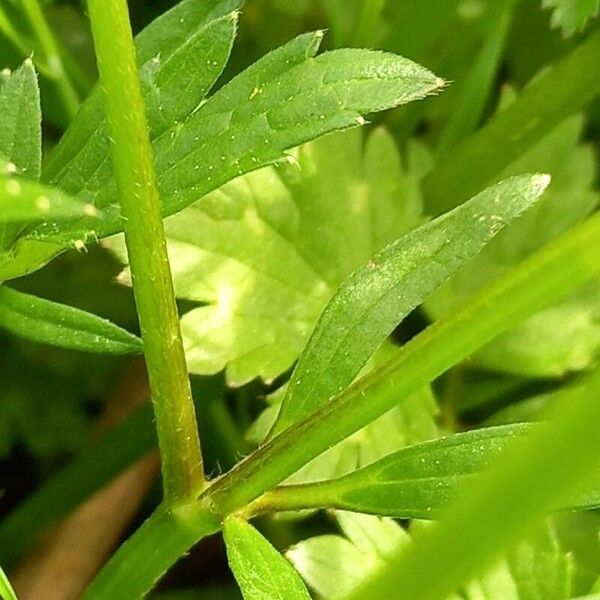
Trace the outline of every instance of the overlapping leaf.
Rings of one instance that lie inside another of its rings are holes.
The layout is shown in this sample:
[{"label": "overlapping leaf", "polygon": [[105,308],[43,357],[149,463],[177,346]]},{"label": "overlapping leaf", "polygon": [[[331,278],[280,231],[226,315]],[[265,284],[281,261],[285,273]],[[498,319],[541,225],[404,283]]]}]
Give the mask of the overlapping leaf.
[{"label": "overlapping leaf", "polygon": [[[31,180],[38,179],[41,167],[41,113],[39,92],[36,74],[31,60],[27,60],[22,66],[13,73],[3,71],[0,75],[0,165],[3,177],[20,174]],[[18,212],[18,207],[21,202],[21,188],[17,182],[12,180],[0,181],[0,252],[11,247],[23,225],[12,222],[11,213]],[[15,208],[11,210],[13,204]]]},{"label": "overlapping leaf", "polygon": [[385,562],[387,555],[402,545],[411,542],[408,534],[392,520],[373,516],[339,512],[333,513],[343,535],[326,535],[310,538],[291,548],[286,555],[300,573],[311,589],[317,593],[318,597],[327,600],[343,597]]},{"label": "overlapping leaf", "polygon": [[320,314],[340,282],[356,267],[367,262],[375,252],[421,222],[421,203],[416,180],[404,170],[391,138],[382,131],[375,132],[364,144],[360,129],[326,137],[302,147],[294,154],[294,163],[258,171],[233,181],[165,222],[177,296],[209,304],[187,313],[181,320],[190,370],[197,373],[214,373],[226,367],[230,384],[241,384],[259,375],[270,381],[290,366],[303,348]]},{"label": "overlapping leaf", "polygon": [[67,220],[96,215],[96,210],[93,205],[76,200],[58,188],[44,185],[34,181],[18,177],[0,177],[0,222],[4,227],[9,224],[41,221],[45,219]]},{"label": "overlapping leaf", "polygon": [[15,171],[35,180],[39,177],[41,168],[41,113],[38,87],[36,74],[31,60],[27,60],[22,66],[13,73],[3,71],[0,77],[0,112],[2,125],[0,129],[0,153],[14,164]]},{"label": "overlapping leaf", "polygon": [[[311,588],[324,600],[342,598],[385,564],[388,555],[398,548],[410,543],[410,538],[403,528],[390,519],[339,511],[335,511],[334,515],[343,535],[324,535],[308,539],[291,548],[286,554]],[[546,522],[515,547],[480,579],[471,583],[461,592],[452,596],[452,600],[563,600],[574,597],[577,587],[574,575],[579,557],[568,549],[558,531],[559,526],[574,528],[569,516]]]},{"label": "overlapping leaf", "polygon": [[[583,120],[578,115],[565,121],[534,148],[507,169],[504,176],[534,168],[543,169],[552,174],[552,183],[541,202],[519,221],[512,224],[485,248],[477,258],[457,274],[434,295],[427,305],[431,313],[436,317],[449,314],[464,302],[474,292],[497,278],[522,259],[585,218],[598,203],[598,194],[591,189],[595,176],[595,160],[591,148],[578,144]],[[537,314],[478,353],[473,359],[482,365],[493,369],[527,375],[557,376],[569,371],[585,369],[594,362],[600,348],[600,306],[599,287],[593,284],[562,303]]]},{"label": "overlapping leaf", "polygon": [[[383,457],[404,447],[438,437],[440,431],[437,423],[438,409],[436,400],[428,385],[423,388],[363,429],[328,450],[291,476],[286,483],[295,484],[324,481],[345,475],[366,466]],[[285,385],[267,398],[270,404],[263,412],[248,431],[247,438],[252,442],[258,444],[262,442],[273,425],[281,406],[281,401],[285,393]],[[387,340],[376,353],[361,372],[358,377],[364,376],[383,364],[398,352],[398,347]]]},{"label": "overlapping leaf", "polygon": [[[440,90],[444,83],[427,70],[406,59],[391,54],[355,49],[333,51],[315,56],[324,33],[318,32],[301,36],[264,57],[219,90],[205,102],[205,95],[224,67],[235,31],[235,13],[229,12],[238,2],[213,0],[208,7],[189,0],[185,1],[153,24],[142,38],[139,54],[149,114],[164,215],[173,214],[239,175],[282,160],[289,149],[326,133],[364,123],[363,115],[415,100]],[[49,222],[31,231],[16,249],[16,253],[29,253],[33,241],[45,241],[64,247],[121,231],[121,221],[107,153],[108,144],[103,126],[100,95],[95,92],[81,111],[44,173],[45,178],[70,193],[92,195],[103,220],[93,224],[85,219],[68,225]],[[17,261],[13,272],[7,269],[0,276],[4,278],[18,276],[23,268]],[[48,248],[49,257],[57,252],[56,248]]]},{"label": "overlapping leaf", "polygon": [[547,175],[524,175],[508,179],[489,188],[459,207],[390,244],[367,265],[356,271],[343,284],[325,310],[292,376],[274,431],[278,433],[306,415],[349,385],[374,351],[408,313],[424,301],[433,291],[479,252],[505,225],[535,204],[549,183]]}]

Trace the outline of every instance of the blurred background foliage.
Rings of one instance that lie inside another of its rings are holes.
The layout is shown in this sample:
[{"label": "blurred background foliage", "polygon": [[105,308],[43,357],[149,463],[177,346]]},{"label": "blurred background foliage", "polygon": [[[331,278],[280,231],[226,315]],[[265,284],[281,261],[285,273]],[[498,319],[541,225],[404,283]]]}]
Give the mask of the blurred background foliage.
[{"label": "blurred background foliage", "polygon": [[[220,82],[224,82],[270,50],[307,30],[326,29],[325,48],[360,46],[392,51],[415,60],[452,83],[443,94],[374,117],[374,126],[385,125],[405,160],[416,137],[426,155],[445,156],[529,83],[599,27],[595,20],[584,30],[584,20],[566,9],[577,2],[545,2],[533,0],[248,0],[242,14],[232,58]],[[29,343],[0,332],[0,515],[4,515],[89,445],[96,435],[97,423],[131,366],[128,359],[85,355]],[[507,370],[497,365],[515,356],[496,347],[491,354],[457,367],[434,384],[438,408],[432,411],[430,397],[426,398],[427,438],[439,432],[535,418],[541,407],[552,401],[553,391],[577,378],[578,367],[551,371],[534,366]],[[96,79],[93,47],[84,2],[45,0],[43,9],[57,42],[64,74],[47,62],[47,50],[20,13],[18,0],[1,0],[0,8],[14,28],[0,25],[0,68],[15,68],[30,54],[39,70],[42,96],[45,156],[51,151],[72,118],[72,99],[85,99]],[[86,253],[68,252],[39,272],[14,282],[19,289],[88,310],[132,331],[138,331],[131,291],[115,281],[122,268],[112,253],[92,245]],[[205,398],[198,409],[207,463],[215,474],[228,468],[258,440],[256,424],[246,433],[265,407],[265,399],[285,381],[285,374],[268,385],[256,379],[238,388],[227,388],[222,375],[192,377],[197,396]],[[527,155],[514,170],[548,169],[559,181],[558,206],[576,197],[587,205],[580,210],[584,216],[597,201],[600,101],[596,98],[581,116],[572,117]],[[212,539],[203,544],[213,553],[194,552],[168,576],[162,587],[180,590],[158,593],[156,597],[173,600],[239,597],[229,578],[220,541]],[[600,573],[600,553],[597,542],[599,515],[591,513],[579,519],[562,519],[552,530],[554,556],[576,556],[575,588],[582,593],[589,591],[593,573]],[[278,548],[285,548],[313,535],[335,532],[340,524],[321,514],[307,519],[263,519],[259,524]],[[431,317],[441,314],[469,291],[457,281],[455,289],[442,289],[423,310],[416,311],[395,333],[397,344],[423,330]],[[600,306],[596,289],[576,306],[585,313],[584,334],[592,338],[586,347],[585,367],[598,359]],[[492,244],[465,275],[472,289],[482,274],[510,263],[505,254],[515,237]],[[138,31],[176,3],[171,0],[129,0],[134,29]],[[138,522],[159,498],[155,488],[137,516]],[[181,300],[181,312],[187,312],[194,304]],[[296,556],[310,549],[299,547],[290,554]],[[402,422],[404,428],[416,427],[409,419]],[[525,238],[535,227],[535,222],[525,229]],[[206,581],[206,560],[212,573]]]}]

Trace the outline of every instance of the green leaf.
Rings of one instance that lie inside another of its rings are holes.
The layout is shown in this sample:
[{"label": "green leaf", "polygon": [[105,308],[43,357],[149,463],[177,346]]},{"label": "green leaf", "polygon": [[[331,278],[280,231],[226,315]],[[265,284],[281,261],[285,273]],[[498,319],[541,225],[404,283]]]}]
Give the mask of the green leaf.
[{"label": "green leaf", "polygon": [[600,447],[596,425],[600,416],[600,370],[587,377],[585,386],[565,391],[565,403],[559,403],[531,435],[512,444],[498,460],[494,469],[465,484],[460,494],[448,509],[441,521],[418,536],[408,551],[396,554],[381,573],[351,597],[355,599],[385,596],[389,591],[401,587],[408,598],[442,599],[491,566],[505,549],[509,548],[541,522],[549,512],[558,508],[578,487],[590,484],[597,475],[597,458]]},{"label": "green leaf", "polygon": [[340,442],[303,467],[286,480],[286,484],[297,484],[324,481],[353,472],[405,446],[437,437],[439,433],[435,420],[437,405],[429,387],[425,387],[413,394],[402,403],[364,428]]},{"label": "green leaf", "polygon": [[[180,298],[208,304],[190,311],[181,320],[190,371],[202,374],[216,373],[226,367],[228,383],[238,385],[259,376],[268,382],[290,367],[304,346],[322,310],[338,285],[356,267],[367,262],[377,250],[422,222],[421,205],[417,181],[405,171],[391,137],[382,130],[375,131],[365,142],[359,129],[332,135],[303,146],[294,153],[295,163],[261,170],[237,179],[165,222],[176,292]],[[124,244],[110,240],[110,245],[126,261]]]},{"label": "green leaf", "polygon": [[[429,386],[424,387],[364,428],[340,442],[306,465],[286,480],[286,484],[296,484],[325,481],[351,473],[367,465],[404,447],[438,437],[440,432],[436,422],[438,407],[433,393]],[[362,377],[375,370],[397,354],[400,349],[387,340],[378,350],[358,376]],[[271,408],[281,408],[272,404]],[[277,414],[269,425],[269,429]],[[364,399],[368,402],[368,396]]]},{"label": "green leaf", "polygon": [[569,37],[577,32],[583,31],[589,19],[597,16],[600,9],[600,0],[542,0],[542,7],[553,9],[551,21],[552,27],[561,28],[564,35]]},{"label": "green leaf", "polygon": [[[40,98],[37,78],[32,62],[29,58],[13,73],[6,71],[0,72],[0,168],[2,176],[20,174],[32,180],[39,179],[41,167],[41,117]],[[22,229],[23,225],[9,222],[17,219],[10,215],[13,211],[18,215],[18,207],[22,201],[26,204],[32,205],[35,213],[36,200],[22,200],[19,186],[10,180],[0,182],[0,251],[10,247]],[[24,209],[24,214],[31,212]]]},{"label": "green leaf", "polygon": [[275,437],[213,484],[206,494],[207,499],[225,513],[239,509],[286,479],[303,466],[336,444],[370,423],[431,381],[515,324],[585,283],[598,277],[600,270],[598,235],[600,228],[600,215],[595,215],[540,251],[486,289],[449,318],[434,324],[410,340],[398,353],[396,357],[319,408],[304,419]]},{"label": "green leaf", "polygon": [[[440,433],[436,420],[438,408],[435,398],[429,386],[425,386],[375,421],[355,434],[346,438],[303,467],[286,480],[286,484],[295,484],[322,481],[345,475],[369,464],[401,448],[437,437]],[[267,398],[269,405],[251,426],[246,435],[247,439],[257,444],[262,443],[274,423],[281,406],[281,401],[285,393],[285,385]],[[387,339],[361,372],[359,378],[368,374],[396,355],[400,349]],[[305,512],[297,516],[306,516]]]},{"label": "green leaf", "polygon": [[[154,140],[157,171],[165,216],[179,211],[239,175],[282,160],[289,149],[326,133],[365,123],[363,115],[397,106],[439,91],[445,83],[425,69],[408,60],[391,54],[357,49],[339,50],[314,57],[323,35],[318,32],[302,36],[264,57],[215,93],[211,98],[167,130]],[[68,245],[89,239],[92,228],[96,236],[103,237],[121,230],[121,220],[116,200],[116,191],[106,159],[106,140],[101,130],[86,128],[85,137],[78,130],[70,136],[78,143],[67,145],[45,174],[53,183],[73,194],[85,190],[95,196],[95,204],[102,214],[102,222],[93,227],[85,220],[72,224],[48,223],[31,232],[28,239]],[[87,121],[94,121],[93,104],[80,111]],[[204,68],[206,58],[194,55],[199,62],[198,69]],[[191,78],[196,69],[190,67]],[[194,106],[202,99],[197,97]]]},{"label": "green leaf", "polygon": [[[160,130],[162,126],[154,120],[159,117],[161,124],[165,117],[177,121],[182,119],[199,104],[221,73],[227,61],[235,30],[235,21],[228,16],[241,5],[241,0],[207,0],[200,2],[185,0],[154,21],[136,37],[136,45],[142,80],[146,81],[145,98],[149,108],[150,125],[153,131]],[[88,99],[52,154],[44,170],[44,179],[58,183],[65,190],[75,194],[85,188],[96,193],[111,176],[101,90],[97,87]],[[209,53],[196,56],[196,62],[189,62],[194,56],[193,48],[202,48]],[[158,92],[163,84],[176,98],[166,97]],[[161,117],[157,104],[160,98],[168,112]],[[173,74],[180,75],[174,80]]]},{"label": "green leaf", "polygon": [[561,600],[572,597],[571,587],[572,583],[573,557],[561,548],[556,529],[551,522],[547,522],[514,548],[493,568],[488,571],[485,576],[467,586],[464,595],[467,600]]},{"label": "green leaf", "polygon": [[388,554],[410,541],[408,534],[397,523],[389,519],[334,510],[333,515],[343,535],[324,535],[310,538],[299,543],[285,553],[288,558],[296,568],[310,587],[324,600],[328,600],[343,597],[352,590],[371,573],[375,572],[386,560]]},{"label": "green leaf", "polygon": [[48,186],[19,177],[0,177],[0,223],[14,223],[52,219],[68,220],[98,214],[94,206],[74,199],[60,189]]},{"label": "green leaf", "polygon": [[[137,38],[138,59],[154,138],[164,129],[167,121],[172,128],[178,129],[181,121],[198,106],[221,73],[228,59],[235,32],[235,10],[239,8],[242,0],[185,0],[152,23]],[[96,87],[45,164],[43,179],[73,196],[82,196],[86,203],[91,197],[99,208],[104,205],[102,199],[97,197],[107,185],[111,190],[112,198],[116,201],[115,191],[108,154],[108,147],[101,90]],[[51,220],[41,227],[45,237],[64,228],[78,231],[55,243],[39,242],[40,234],[36,228],[29,231],[29,236],[21,237],[10,251],[0,256],[0,281],[17,277],[37,269],[66,248],[84,246],[88,240],[96,240],[101,233],[97,221],[88,218],[69,225]]]},{"label": "green leaf", "polygon": [[[440,512],[455,496],[463,484],[475,474],[490,469],[498,458],[515,440],[523,437],[532,431],[532,425],[523,424],[488,428],[460,434],[407,447],[343,477],[310,485],[280,487],[266,494],[259,504],[273,510],[293,510],[323,508],[333,508],[400,518],[430,519],[439,517]],[[563,506],[570,508],[594,508],[600,506],[600,486],[573,492]]]},{"label": "green leaf", "polygon": [[[503,177],[533,169],[539,169],[551,174],[552,182],[540,203],[522,218],[511,224],[492,241],[479,256],[442,286],[427,303],[427,307],[435,319],[450,314],[465,302],[467,298],[509,270],[513,266],[589,215],[598,204],[599,196],[592,188],[597,174],[593,149],[579,144],[583,125],[582,117],[574,116],[561,123],[557,128],[505,170]],[[560,376],[570,371],[581,370],[593,364],[600,350],[600,286],[593,284],[566,300],[537,314],[480,351],[473,358],[475,362],[487,368],[531,376]]]},{"label": "green leaf", "polygon": [[[421,98],[438,90],[444,84],[428,71],[405,59],[389,54],[355,49],[334,51],[314,57],[323,35],[319,32],[300,37],[263,58],[222,88],[182,123],[174,125],[157,140],[155,147],[157,170],[163,201],[163,214],[168,215],[177,212],[228,181],[249,171],[280,161],[288,149],[331,131],[364,123],[362,115],[392,107]],[[105,217],[101,236],[120,231],[119,219],[114,202],[114,189],[98,189],[97,206],[103,208]],[[72,231],[47,234],[50,239],[72,238]],[[73,169],[78,166],[72,162],[68,168]],[[45,238],[44,229],[38,233]]]},{"label": "green leaf", "polygon": [[430,293],[474,256],[509,222],[534,204],[547,186],[549,178],[543,175],[526,175],[509,179],[483,192],[457,209],[406,235],[386,248],[368,264],[357,271],[343,283],[323,314],[293,373],[274,432],[279,432],[300,419],[349,385],[374,351],[408,313],[425,300]]},{"label": "green leaf", "polygon": [[[310,538],[299,543],[285,553],[311,588],[324,600],[332,600],[344,597],[386,564],[393,553],[411,543],[409,536],[399,525],[390,519],[334,510],[334,516],[344,535],[324,535]],[[561,546],[554,522],[549,520],[516,546],[480,579],[469,584],[460,596],[461,600],[562,600],[571,596],[574,557]],[[452,596],[453,600],[458,600],[459,596]]]},{"label": "green leaf", "polygon": [[3,71],[0,77],[0,152],[13,163],[16,172],[23,174],[30,179],[35,180],[39,178],[41,167],[41,115],[39,91],[36,74],[31,60],[26,60],[21,67],[13,73]]},{"label": "green leaf", "polygon": [[243,594],[244,600],[310,600],[310,596],[298,574],[291,565],[262,535],[246,522],[237,517],[230,516],[225,519],[223,529],[229,563]]},{"label": "green leaf", "polygon": [[7,577],[2,569],[0,567],[0,598],[3,600],[17,600],[16,595]]},{"label": "green leaf", "polygon": [[0,291],[0,326],[17,335],[37,342],[49,344],[60,347],[90,352],[114,354],[134,354],[142,352],[141,339],[106,320],[81,310],[26,294],[1,286]]}]

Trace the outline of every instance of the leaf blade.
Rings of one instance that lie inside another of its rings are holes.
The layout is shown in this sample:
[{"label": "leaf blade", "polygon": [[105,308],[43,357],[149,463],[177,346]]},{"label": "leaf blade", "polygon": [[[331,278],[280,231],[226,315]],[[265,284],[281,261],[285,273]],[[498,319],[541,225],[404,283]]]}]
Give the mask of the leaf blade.
[{"label": "leaf blade", "polygon": [[[536,425],[521,424],[486,428],[453,435],[407,447],[343,477],[319,483],[296,486],[284,486],[267,493],[256,505],[260,507],[268,506],[270,510],[301,510],[305,508],[330,508],[404,519],[436,519],[465,483],[477,474],[490,469],[501,455],[517,441],[524,439],[536,431]],[[600,506],[600,486],[592,486],[574,491],[560,509],[590,509]]]},{"label": "leaf blade", "polygon": [[244,520],[234,516],[230,516],[225,519],[223,529],[229,563],[240,587],[245,600],[310,600],[310,596],[298,574],[293,567],[263,536]]},{"label": "leaf blade", "polygon": [[597,16],[600,9],[600,0],[542,0],[542,7],[548,9],[552,9],[551,26],[557,28],[561,28],[564,36],[568,37],[584,30],[589,20]]},{"label": "leaf blade", "polygon": [[[504,452],[495,469],[468,484],[437,526],[424,531],[409,550],[400,556],[396,554],[381,573],[349,597],[353,600],[376,596],[401,584],[408,597],[442,599],[490,566],[504,549],[516,542],[568,497],[574,486],[587,484],[597,468],[597,454],[600,448],[596,428],[597,419],[600,415],[600,371],[596,370],[588,377],[584,386],[567,390],[568,401],[555,408],[535,434]],[[478,552],[473,554],[472,547],[477,546]]]},{"label": "leaf blade", "polygon": [[[439,91],[445,83],[424,68],[406,59],[390,54],[364,50],[333,51],[314,57],[323,34],[319,32],[300,37],[266,56],[222,88],[180,124],[175,124],[153,141],[164,217],[175,213],[239,175],[283,160],[288,149],[331,131],[353,127],[365,123],[363,115],[393,107]],[[78,240],[86,242],[92,229],[99,238],[121,231],[121,219],[116,200],[116,190],[105,158],[107,141],[101,129],[88,129],[84,132],[73,132],[74,152],[65,141],[65,150],[44,176],[73,195],[85,190],[95,196],[95,205],[101,210],[102,220],[93,226],[86,219],[70,224],[48,223],[36,228],[21,243],[23,253],[31,241],[40,240],[59,245],[71,245]],[[87,120],[94,120],[97,108],[91,103],[81,111]]]},{"label": "leaf blade", "polygon": [[2,286],[0,290],[0,326],[19,336],[38,342],[76,350],[114,354],[134,354],[142,352],[141,339],[106,320],[81,310],[33,296]]},{"label": "leaf blade", "polygon": [[[278,433],[307,414],[351,383],[369,357],[402,319],[455,271],[472,257],[509,221],[531,206],[541,195],[549,182],[547,175],[513,177],[485,191],[454,211],[408,234],[386,248],[368,265],[357,271],[343,283],[321,317],[294,371],[273,432]],[[428,278],[422,281],[424,268]]]},{"label": "leaf blade", "polygon": [[11,161],[19,172],[34,180],[40,177],[41,165],[41,116],[40,99],[36,73],[31,60],[26,60],[18,69],[5,78],[0,78],[0,115],[2,115],[2,127],[0,127],[0,152]]}]

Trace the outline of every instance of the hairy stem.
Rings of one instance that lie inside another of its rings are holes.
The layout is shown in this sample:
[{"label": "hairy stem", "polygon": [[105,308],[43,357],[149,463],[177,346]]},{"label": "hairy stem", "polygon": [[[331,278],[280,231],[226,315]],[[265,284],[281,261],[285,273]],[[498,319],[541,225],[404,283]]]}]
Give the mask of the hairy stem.
[{"label": "hairy stem", "polygon": [[182,341],[160,209],[160,201],[137,67],[134,44],[125,0],[89,0],[88,5],[98,60],[101,84],[105,93],[105,107],[111,142],[111,156],[118,187],[133,286],[143,339],[161,456],[165,498],[169,504],[196,496],[204,484],[204,479],[197,426]]},{"label": "hairy stem", "polygon": [[[209,523],[211,513],[218,529],[221,516],[238,511],[285,479],[309,461],[339,441],[363,427],[415,391],[504,331],[515,325],[527,316],[567,295],[582,284],[600,275],[600,214],[572,231],[526,261],[468,303],[462,310],[447,320],[437,323],[405,346],[394,360],[360,381],[338,397],[255,452],[206,490],[199,502],[190,504],[186,510]],[[95,600],[111,598],[109,582],[135,580],[138,592],[147,592],[163,571],[178,558],[176,547],[157,547],[153,564],[143,568],[143,579],[138,571],[144,540],[149,535],[143,527],[119,551],[99,576],[100,583],[93,583],[93,592],[103,589],[105,593],[90,595]],[[213,531],[199,526],[194,541],[193,534],[177,542],[182,553],[196,541]],[[260,512],[261,500],[248,508],[248,513]]]},{"label": "hairy stem", "polygon": [[[193,545],[202,538],[219,530],[219,522],[203,508],[188,505],[175,508],[160,507],[116,553],[92,583],[84,595],[84,600],[132,600],[144,597],[166,570]],[[108,0],[98,0],[104,2]]]}]

